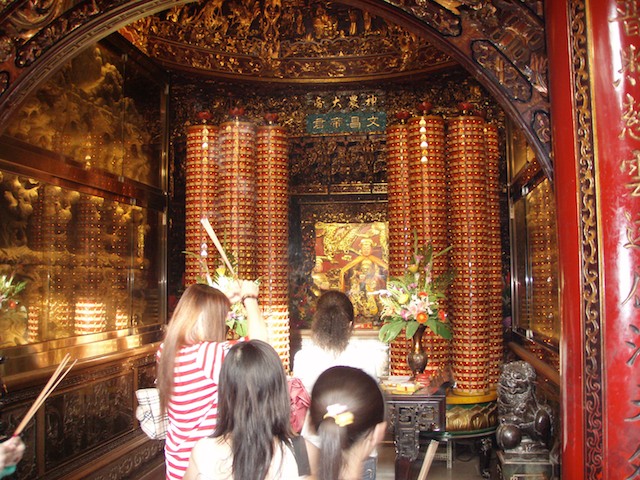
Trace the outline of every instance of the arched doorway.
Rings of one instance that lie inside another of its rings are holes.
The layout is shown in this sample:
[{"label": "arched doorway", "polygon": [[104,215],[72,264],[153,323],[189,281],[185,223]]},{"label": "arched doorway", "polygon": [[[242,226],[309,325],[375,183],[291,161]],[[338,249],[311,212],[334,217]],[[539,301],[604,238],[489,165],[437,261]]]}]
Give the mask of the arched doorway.
[{"label": "arched doorway", "polygon": [[[588,183],[596,177],[594,163],[588,162],[575,166],[593,152],[593,144],[580,144],[577,131],[561,132],[561,123],[573,124],[575,107],[571,101],[576,94],[571,87],[579,76],[572,77],[570,47],[574,49],[573,58],[587,60],[582,48],[585,2],[547,2],[547,40],[555,46],[551,56],[552,89],[555,93],[554,110],[556,117],[554,126],[556,163],[553,174],[563,182],[563,190],[557,194],[560,208],[560,246],[565,258],[563,262],[563,313],[565,326],[563,340],[563,379],[565,440],[563,450],[576,474],[588,463],[588,477],[597,478],[602,471],[602,459],[606,454],[601,430],[603,417],[602,388],[604,373],[602,343],[602,321],[597,314],[589,316],[601,306],[599,285],[591,277],[598,272],[598,247],[587,238],[599,237],[594,212],[591,208],[579,218],[577,205],[586,197],[575,198],[579,180]],[[546,81],[540,82],[546,69],[545,54],[520,62],[527,72],[523,79],[515,67],[521,59],[506,55],[507,63],[498,62],[510,48],[518,52],[517,34],[512,38],[505,31],[502,43],[494,38],[487,44],[482,42],[502,28],[482,23],[495,17],[486,13],[503,13],[507,10],[527,24],[536,24],[536,17],[543,15],[541,2],[529,2],[521,9],[498,2],[466,2],[472,7],[458,14],[436,2],[423,5],[402,2],[392,3],[370,0],[350,3],[407,24],[454,56],[487,87],[525,132],[540,157],[546,159],[546,168],[551,177],[549,118],[546,97]],[[139,1],[134,4],[123,2],[100,6],[96,2],[81,4],[66,12],[61,12],[57,4],[50,6],[27,29],[22,21],[10,23],[32,8],[27,2],[15,2],[3,12],[4,21],[10,26],[3,31],[18,33],[15,43],[6,36],[0,75],[0,128],[4,128],[7,120],[28,94],[48,73],[76,50],[134,20],[182,2]],[[495,48],[496,56],[483,67],[479,66],[480,53],[491,47]],[[531,87],[531,97],[523,99],[521,90],[505,92],[505,85],[522,85],[525,92]],[[608,18],[610,13],[603,5],[588,12]],[[582,255],[587,249],[590,254],[584,271]],[[590,66],[577,68],[589,78]],[[591,123],[579,131],[593,134]],[[582,113],[589,117],[591,105],[582,107]],[[585,458],[587,450],[596,454],[587,462]],[[578,303],[578,298],[590,298],[586,305]],[[587,201],[596,196],[591,189],[586,196]],[[585,328],[593,332],[585,341]],[[586,412],[597,421],[586,421]],[[490,66],[505,65],[501,71]],[[511,72],[513,76],[503,77],[504,72]],[[589,366],[584,379],[585,363]],[[585,353],[585,343],[591,348]]]}]

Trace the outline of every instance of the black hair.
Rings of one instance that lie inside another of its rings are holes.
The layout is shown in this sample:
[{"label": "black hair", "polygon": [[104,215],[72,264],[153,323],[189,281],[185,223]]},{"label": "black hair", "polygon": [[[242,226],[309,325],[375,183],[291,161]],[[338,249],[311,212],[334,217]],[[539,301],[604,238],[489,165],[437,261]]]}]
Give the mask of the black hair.
[{"label": "black hair", "polygon": [[315,343],[322,348],[342,352],[347,346],[352,332],[354,316],[354,308],[352,303],[348,296],[344,293],[336,290],[331,290],[322,294],[319,298],[316,305],[316,309],[311,327],[312,331],[312,337]]},{"label": "black hair", "polygon": [[274,438],[280,439],[280,446],[289,445],[292,434],[290,423],[290,402],[285,371],[278,354],[268,343],[258,340],[252,340],[234,345],[227,354],[221,368],[218,397],[218,421],[213,437],[229,436],[233,456],[232,467],[234,480],[249,480],[264,479],[268,473],[274,453]]},{"label": "black hair", "polygon": [[[310,420],[320,439],[320,456],[317,475],[318,480],[338,480],[343,464],[343,454],[385,419],[385,404],[383,395],[376,381],[361,369],[344,366],[337,366],[324,371],[317,379],[311,392]],[[337,404],[345,412],[352,415],[351,422],[340,426],[340,422],[333,416],[326,416]]]}]

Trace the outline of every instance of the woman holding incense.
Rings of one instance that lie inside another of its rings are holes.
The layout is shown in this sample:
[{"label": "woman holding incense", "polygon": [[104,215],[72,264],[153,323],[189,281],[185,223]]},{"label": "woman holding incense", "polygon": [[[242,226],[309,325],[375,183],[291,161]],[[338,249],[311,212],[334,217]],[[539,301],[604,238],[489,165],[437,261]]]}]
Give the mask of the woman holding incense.
[{"label": "woman holding incense", "polygon": [[180,300],[167,327],[166,334],[158,352],[157,386],[160,393],[161,408],[167,411],[169,423],[165,446],[166,478],[170,480],[181,480],[187,468],[192,448],[199,439],[210,436],[216,428],[218,397],[218,382],[222,363],[230,348],[237,341],[226,341],[226,320],[232,304],[241,300],[247,312],[248,337],[266,340],[267,332],[258,304],[258,285],[253,281],[236,281],[225,293],[215,288],[202,284],[194,284],[187,288]]}]

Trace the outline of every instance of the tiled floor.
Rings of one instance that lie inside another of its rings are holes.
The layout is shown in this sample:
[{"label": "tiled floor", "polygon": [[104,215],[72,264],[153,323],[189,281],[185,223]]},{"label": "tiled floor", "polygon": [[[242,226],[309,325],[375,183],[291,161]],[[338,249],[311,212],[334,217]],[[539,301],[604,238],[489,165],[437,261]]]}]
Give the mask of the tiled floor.
[{"label": "tiled floor", "polygon": [[[447,465],[446,460],[434,460],[427,476],[428,480],[446,480],[450,479],[461,480],[483,480],[479,468],[478,456],[463,448],[458,448],[451,469],[447,469]],[[392,441],[385,441],[378,449],[379,454],[377,474],[377,480],[395,480],[395,475],[394,467],[395,465],[395,451]],[[411,479],[417,478],[423,457],[421,455],[415,463]]]}]

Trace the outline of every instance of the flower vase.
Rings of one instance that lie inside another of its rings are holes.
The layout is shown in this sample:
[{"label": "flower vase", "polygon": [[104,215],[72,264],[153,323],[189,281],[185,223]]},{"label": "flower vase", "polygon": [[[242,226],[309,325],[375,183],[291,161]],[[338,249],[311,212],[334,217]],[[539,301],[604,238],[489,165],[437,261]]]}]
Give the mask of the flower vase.
[{"label": "flower vase", "polygon": [[412,378],[415,378],[419,374],[423,373],[428,362],[427,355],[422,345],[422,337],[426,329],[425,325],[420,325],[412,337],[411,342],[411,349],[407,356],[408,365],[412,373]]}]

